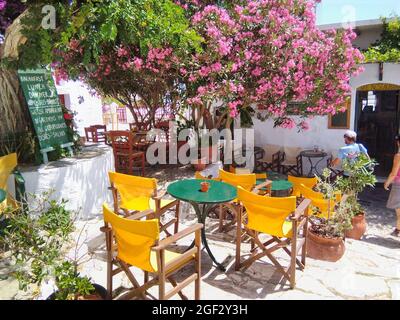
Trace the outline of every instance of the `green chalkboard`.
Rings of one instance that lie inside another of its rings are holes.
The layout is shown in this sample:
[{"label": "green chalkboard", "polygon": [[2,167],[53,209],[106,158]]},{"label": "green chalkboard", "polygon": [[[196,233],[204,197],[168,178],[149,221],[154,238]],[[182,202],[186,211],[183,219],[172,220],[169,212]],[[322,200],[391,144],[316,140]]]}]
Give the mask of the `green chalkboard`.
[{"label": "green chalkboard", "polygon": [[18,73],[22,89],[27,103],[42,152],[48,152],[52,150],[54,146],[68,147],[70,144],[67,133],[67,127],[64,119],[63,114],[54,82],[50,72],[44,69],[36,70],[19,70]]}]

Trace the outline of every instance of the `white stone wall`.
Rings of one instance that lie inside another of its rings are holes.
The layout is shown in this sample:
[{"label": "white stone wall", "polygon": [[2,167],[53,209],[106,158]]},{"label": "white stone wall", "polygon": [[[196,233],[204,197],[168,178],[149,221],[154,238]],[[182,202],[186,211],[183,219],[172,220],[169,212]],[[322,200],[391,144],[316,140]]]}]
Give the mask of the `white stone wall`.
[{"label": "white stone wall", "polygon": [[[346,130],[342,129],[328,129],[328,116],[323,117],[319,116],[308,121],[310,125],[310,130],[298,133],[297,129],[293,129],[273,128],[273,121],[269,120],[264,122],[258,120],[254,118],[255,141],[255,145],[262,147],[267,144],[275,144],[283,146],[297,146],[305,149],[312,148],[315,144],[329,153],[337,154],[337,150],[343,145],[343,135]],[[357,88],[363,85],[377,83],[384,83],[400,85],[400,64],[392,63],[385,63],[383,80],[379,82],[379,63],[364,64],[365,71],[357,77],[353,78],[350,83],[352,88],[352,98],[350,122],[350,129],[354,129],[355,125],[355,119],[356,97]],[[304,160],[303,164],[306,172],[308,172],[309,165]],[[326,166],[326,161],[321,161],[320,169]]]},{"label": "white stone wall", "polygon": [[[94,215],[98,215],[102,213],[102,205],[104,201],[112,204],[112,198],[111,191],[108,190],[109,184],[108,172],[114,169],[114,159],[111,147],[98,145],[99,146],[87,147],[83,155],[71,158],[67,158],[54,162],[36,167],[22,167],[21,171],[25,180],[26,190],[27,193],[38,194],[51,189],[56,189],[53,198],[59,200],[63,198],[68,201],[66,208],[79,212],[79,218],[84,219],[93,218]],[[13,179],[9,179],[9,191],[14,190]]]},{"label": "white stone wall", "polygon": [[361,34],[353,42],[354,46],[364,50],[368,48],[378,40],[381,38],[381,35],[383,28],[382,26],[375,26],[375,27],[368,29],[363,30],[365,29],[360,30]]},{"label": "white stone wall", "polygon": [[[103,124],[102,107],[102,102],[100,98],[96,96],[92,96],[88,88],[82,82],[76,81],[61,81],[60,85],[56,87],[59,95],[66,94],[66,107],[76,114],[75,118],[75,122],[77,126],[77,130],[80,136],[85,136],[84,128],[92,125]],[[84,98],[83,99],[83,103],[79,103],[80,97]]]}]

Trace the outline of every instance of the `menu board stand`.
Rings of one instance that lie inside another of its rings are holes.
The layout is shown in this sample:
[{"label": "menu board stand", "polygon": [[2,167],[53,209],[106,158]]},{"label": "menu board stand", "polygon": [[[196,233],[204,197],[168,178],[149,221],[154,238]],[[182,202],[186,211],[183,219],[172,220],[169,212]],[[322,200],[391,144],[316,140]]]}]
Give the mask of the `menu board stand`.
[{"label": "menu board stand", "polygon": [[50,71],[43,69],[35,70],[18,70],[21,85],[28,107],[40,146],[40,151],[43,156],[43,162],[48,164],[48,157],[47,153],[55,150],[55,147],[67,148],[70,155],[73,155],[72,147],[74,144],[69,141],[66,124],[64,119],[56,88]]},{"label": "menu board stand", "polygon": [[[41,149],[40,152],[42,153],[43,159],[43,163],[46,164],[48,163],[48,157],[47,153],[55,150],[54,148],[50,147],[49,148]],[[75,144],[71,143],[67,143],[65,144],[61,144],[60,147],[63,148],[67,148],[69,152],[69,155],[72,156],[74,155],[72,148],[72,146]]]}]

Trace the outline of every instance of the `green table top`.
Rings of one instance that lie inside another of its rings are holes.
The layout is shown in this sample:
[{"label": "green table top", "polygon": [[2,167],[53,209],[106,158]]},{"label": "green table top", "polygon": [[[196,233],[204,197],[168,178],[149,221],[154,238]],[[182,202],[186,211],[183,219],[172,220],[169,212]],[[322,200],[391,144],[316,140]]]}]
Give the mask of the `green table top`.
[{"label": "green table top", "polygon": [[[293,184],[290,182],[286,180],[274,180],[276,181],[272,181],[271,191],[280,191],[287,190],[293,187]],[[262,183],[266,181],[263,179],[257,179],[257,185]]]},{"label": "green table top", "polygon": [[[223,182],[215,181],[211,180],[189,179],[178,181],[173,183],[168,186],[167,191],[171,196],[175,198],[183,201],[187,201],[199,203],[223,203],[231,201],[237,197],[237,192],[236,188],[230,185]],[[210,182],[210,186],[208,192],[201,192],[200,190],[201,186],[199,185],[204,181]]]},{"label": "green table top", "polygon": [[0,203],[4,201],[6,198],[6,194],[5,190],[1,189],[0,190]]}]

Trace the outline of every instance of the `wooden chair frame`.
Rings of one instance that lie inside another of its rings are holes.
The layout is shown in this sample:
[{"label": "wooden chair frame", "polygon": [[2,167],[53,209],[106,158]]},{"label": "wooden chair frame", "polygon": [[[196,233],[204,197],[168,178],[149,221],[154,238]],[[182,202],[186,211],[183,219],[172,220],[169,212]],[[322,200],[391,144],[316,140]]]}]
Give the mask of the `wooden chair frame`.
[{"label": "wooden chair frame", "polygon": [[[286,280],[289,281],[291,289],[295,288],[296,278],[296,263],[302,271],[304,270],[306,263],[307,230],[308,228],[308,208],[312,201],[305,199],[297,208],[294,213],[289,217],[292,224],[292,237],[284,239],[275,236],[263,243],[259,238],[259,233],[244,226],[242,228],[242,222],[246,215],[241,208],[238,212],[238,219],[241,223],[237,223],[236,246],[235,270],[239,270],[243,268],[247,268],[255,261],[265,256],[267,256]],[[250,237],[251,243],[251,256],[241,263],[241,242],[245,237]],[[272,253],[279,249],[283,249],[290,257],[290,265],[285,269],[272,254]],[[301,261],[296,257],[301,249]],[[302,239],[298,238],[299,231],[302,231]]]},{"label": "wooden chair frame", "polygon": [[[118,247],[116,243],[112,228],[108,223],[100,229],[106,235],[107,265],[107,290],[109,297],[113,298],[113,277],[123,270],[134,287],[129,292],[123,295],[123,299],[131,299],[137,296],[146,299],[150,295],[147,291],[151,286],[159,285],[159,300],[166,300],[178,293],[182,300],[189,299],[182,293],[182,289],[186,287],[194,281],[195,300],[200,300],[201,268],[201,234],[202,224],[196,224],[189,227],[172,236],[157,242],[152,249],[157,255],[157,273],[144,272],[144,282],[141,286],[130,270],[130,265],[117,257],[116,254]],[[194,246],[179,257],[174,259],[167,264],[165,261],[165,249],[177,241],[194,233],[195,235]],[[174,273],[191,263],[193,260],[195,263],[195,272],[180,283],[178,284],[173,277]],[[143,218],[154,218],[154,213],[151,209],[131,216],[127,219],[139,220]],[[173,287],[172,291],[167,292],[165,287],[166,281],[169,281]],[[189,257],[193,257],[183,264],[181,263]],[[175,267],[182,264],[179,268]]]},{"label": "wooden chair frame", "polygon": [[[145,153],[141,151],[134,151],[134,143],[133,134],[128,131],[109,131],[107,133],[110,138],[114,156],[115,163],[115,167],[116,171],[120,173],[124,173],[133,175],[134,165],[136,164],[140,164],[142,177],[145,175]],[[118,142],[117,139],[119,138],[128,140],[125,142]]]},{"label": "wooden chair frame", "polygon": [[264,172],[270,169],[270,170],[279,172],[280,170],[280,165],[283,160],[283,156],[284,156],[282,151],[275,152],[272,156],[272,161],[268,162],[264,160],[265,151],[263,150],[262,149],[263,154],[262,159],[257,159],[255,165],[256,172],[257,171]]},{"label": "wooden chair frame", "polygon": [[331,166],[334,159],[333,160],[333,155],[327,159],[327,169],[328,167],[331,171],[331,175],[330,179],[333,180],[340,176],[343,176],[344,172],[344,170],[338,169],[336,169],[332,167]]},{"label": "wooden chair frame", "polygon": [[[161,206],[161,199],[166,195],[166,190],[156,190],[156,191],[152,198],[155,201],[156,209],[154,214],[156,219],[158,219],[160,224],[160,232],[165,232],[166,236],[171,236],[171,233],[167,230],[170,226],[174,224],[174,234],[176,234],[179,230],[180,200],[176,199],[170,203],[162,207]],[[112,191],[114,207],[114,212],[120,212],[119,201],[119,197],[118,190],[112,181],[110,189]],[[173,208],[175,206],[175,217],[171,219],[171,220],[164,224],[161,223],[161,217],[164,213]],[[130,211],[125,209],[121,209],[126,217],[128,217],[134,214],[138,211]]]},{"label": "wooden chair frame", "polygon": [[280,167],[283,174],[292,174],[298,176],[303,176],[303,172],[302,157],[300,154],[296,156],[296,164],[292,165],[284,165],[283,163],[286,157],[286,155],[284,151],[282,161],[280,161]]},{"label": "wooden chair frame", "polygon": [[94,142],[102,142],[106,143],[107,141],[106,134],[107,136],[107,129],[106,125],[93,125],[89,127],[93,129],[94,129]]},{"label": "wooden chair frame", "polygon": [[86,127],[84,128],[85,132],[85,137],[87,142],[97,142],[96,133],[96,129],[92,127]]}]

